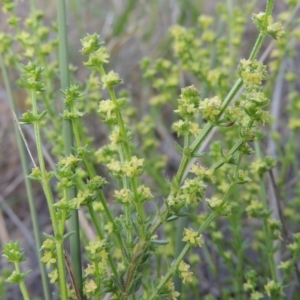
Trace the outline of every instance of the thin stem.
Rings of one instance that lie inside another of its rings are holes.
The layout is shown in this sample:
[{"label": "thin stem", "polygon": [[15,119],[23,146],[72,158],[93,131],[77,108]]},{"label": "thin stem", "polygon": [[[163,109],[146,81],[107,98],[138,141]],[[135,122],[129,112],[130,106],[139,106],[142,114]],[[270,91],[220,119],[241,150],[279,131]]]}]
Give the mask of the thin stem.
[{"label": "thin stem", "polygon": [[[116,113],[117,122],[120,129],[120,134],[124,141],[122,144],[122,151],[124,152],[126,160],[129,161],[132,159],[130,147],[127,141],[127,137],[125,125],[121,114],[118,110]],[[139,220],[145,220],[145,214],[143,204],[139,200],[137,189],[137,179],[138,178],[134,177],[129,179],[130,181],[133,194],[133,198],[135,203],[137,214],[139,218]],[[117,98],[113,87],[108,87],[108,92],[110,96],[111,101],[115,104],[117,104]],[[142,241],[145,237],[145,229],[144,222],[140,222],[140,227],[141,237]],[[106,72],[102,65],[98,67],[98,70],[101,75],[101,76],[105,76]],[[126,218],[129,217],[128,215]],[[121,155],[120,158],[122,158]]]},{"label": "thin stem", "polygon": [[[59,50],[59,63],[61,78],[60,76],[61,85],[61,89],[65,90],[69,87],[70,83],[69,71],[68,50],[67,32],[66,5],[64,0],[57,0],[57,12],[58,28]],[[70,230],[74,232],[70,237],[70,245],[71,263],[77,286],[80,292],[81,298],[83,298],[83,290],[82,273],[81,262],[80,239],[79,224],[78,213],[75,209],[71,212],[70,223]],[[73,139],[72,125],[70,120],[63,120],[63,129],[65,144],[64,143],[65,151],[66,157],[72,153]],[[69,201],[75,197],[76,197],[76,188],[70,188],[67,192],[67,200]],[[68,110],[70,109],[65,104],[65,109]]]},{"label": "thin stem", "polygon": [[[275,282],[278,282],[278,279],[276,270],[276,266],[274,258],[273,242],[268,222],[268,217],[264,217],[263,220],[263,229],[266,241],[267,255],[272,278]],[[264,180],[262,175],[260,175],[260,195],[264,210],[268,210],[269,209],[268,205],[267,200],[266,190]],[[259,141],[255,140],[255,145],[256,155],[257,159],[261,159],[262,157],[260,149]]]},{"label": "thin stem", "polygon": [[[64,262],[64,254],[62,245],[63,241],[62,237],[59,232],[59,225],[55,209],[53,205],[54,201],[52,192],[50,184],[50,180],[48,172],[46,171],[44,158],[43,156],[42,143],[40,133],[39,122],[34,122],[34,128],[36,144],[41,175],[41,183],[46,197],[51,219],[55,237],[56,250],[57,258],[58,277],[60,294],[61,300],[67,300],[66,272]],[[32,107],[32,111],[35,116],[38,112],[37,109],[36,92],[32,90],[31,93]]]},{"label": "thin stem", "polygon": [[[44,296],[45,300],[51,300],[48,278],[45,265],[41,261],[42,256],[40,250],[42,245],[40,228],[37,215],[34,199],[32,185],[30,180],[27,176],[29,175],[29,170],[26,152],[21,136],[16,123],[14,121],[14,129],[18,147],[25,183],[27,197],[29,205],[34,234],[37,254],[38,256],[39,266],[41,273],[43,289]],[[10,106],[12,111],[16,111],[12,89],[9,78],[6,66],[5,65],[3,55],[0,55],[0,65],[2,72]]]},{"label": "thin stem", "polygon": [[[190,156],[184,156],[181,162],[176,176],[175,177],[176,182],[175,187],[178,188],[182,181],[190,160],[197,151],[203,142],[212,130],[214,126],[208,122],[203,129],[198,137],[194,141],[190,147]],[[243,85],[242,79],[238,79],[233,86],[222,103],[222,106],[219,114],[217,117],[216,121],[218,121],[226,110],[229,105],[232,101]],[[256,41],[252,51],[249,58],[250,60],[254,60],[258,53],[261,47],[266,34],[260,33]],[[268,0],[266,11],[266,19],[271,13],[272,9],[269,8],[272,7],[273,0]],[[220,162],[220,166],[224,164],[224,162]],[[241,145],[243,142],[241,140]],[[218,165],[215,167],[219,167]]]},{"label": "thin stem", "polygon": [[[105,238],[100,224],[93,208],[93,206],[91,202],[88,206],[89,212],[93,223],[96,229],[97,233],[101,240]],[[114,261],[110,253],[108,253],[108,259],[112,270],[115,276],[118,276],[117,269]],[[83,191],[85,190],[85,186],[83,182],[79,179],[81,178],[76,177],[76,183],[79,188]],[[122,246],[121,237],[117,234],[119,245]],[[100,194],[100,199],[101,197],[104,201],[105,202],[102,192]],[[113,221],[114,226],[116,226],[115,222]]]},{"label": "thin stem", "polygon": [[[172,264],[171,267],[165,276],[163,277],[158,285],[155,290],[148,299],[148,300],[152,300],[156,298],[159,294],[160,289],[164,286],[175,273],[177,270],[180,263],[186,255],[191,248],[193,246],[189,243],[187,243],[179,255],[176,259]],[[213,211],[207,218],[198,230],[197,233],[199,235],[204,232],[204,231],[211,223],[216,217],[217,216]],[[226,204],[227,201],[236,184],[237,183],[233,182],[225,194],[223,198],[222,205]]]},{"label": "thin stem", "polygon": [[[264,32],[260,32],[258,39],[257,39],[252,51],[250,55],[249,60],[254,60],[256,57],[266,36],[266,33]],[[264,28],[267,28],[268,17],[271,16],[273,8],[274,2],[274,0],[268,0],[267,3],[265,17],[264,24]]]},{"label": "thin stem", "polygon": [[[237,256],[237,265],[236,269],[234,273],[236,274],[236,280],[238,299],[242,300],[243,298],[243,241],[241,225],[240,226],[242,219],[241,212],[239,211],[238,210],[237,214],[232,216],[231,218],[233,233],[235,235]],[[234,173],[234,178],[237,178],[241,162],[243,155],[242,153],[239,153]],[[252,124],[252,121],[249,125],[249,128]]]},{"label": "thin stem", "polygon": [[[98,222],[97,217],[92,206],[93,205],[89,205],[88,207],[90,215],[94,224],[96,228],[96,230],[98,234],[101,239],[104,239],[104,235],[102,231],[101,227]],[[111,255],[109,253],[108,258],[109,262],[113,272],[114,276],[118,277],[118,272],[114,261]]]},{"label": "thin stem", "polygon": [[[113,225],[116,233],[118,242],[120,247],[122,247],[122,240],[120,235],[116,228],[118,228],[114,218],[111,213],[107,205],[107,202],[104,196],[103,191],[100,191],[99,196],[99,198],[103,206],[105,212],[109,220]],[[72,121],[72,126],[77,147],[82,147],[79,132],[78,120],[76,119]],[[98,233],[101,232],[101,227],[94,212],[94,210],[92,205],[91,203],[88,207],[93,221]],[[83,158],[83,163],[87,171],[89,178],[93,178],[95,176],[95,172],[85,156]],[[79,179],[77,179],[77,183],[79,187],[84,191],[85,187],[82,181],[79,182]],[[73,106],[70,108],[72,112],[75,112],[75,107]],[[92,217],[92,213],[93,215],[95,217]]]},{"label": "thin stem", "polygon": [[[269,171],[269,172],[271,184],[272,184],[274,191],[276,204],[277,206],[279,218],[282,225],[283,238],[286,248],[291,241],[292,243],[292,239],[290,238],[287,226],[281,206],[279,192],[278,188],[276,184],[272,170]],[[298,286],[300,286],[300,274],[297,263],[294,263],[294,267],[296,276],[298,282]],[[298,290],[299,292],[299,287]]]},{"label": "thin stem", "polygon": [[[26,286],[23,279],[19,282],[19,284],[22,294],[24,300],[30,300],[30,299]],[[17,273],[20,274],[21,274],[21,272],[20,268],[19,263],[15,263],[15,268]]]}]

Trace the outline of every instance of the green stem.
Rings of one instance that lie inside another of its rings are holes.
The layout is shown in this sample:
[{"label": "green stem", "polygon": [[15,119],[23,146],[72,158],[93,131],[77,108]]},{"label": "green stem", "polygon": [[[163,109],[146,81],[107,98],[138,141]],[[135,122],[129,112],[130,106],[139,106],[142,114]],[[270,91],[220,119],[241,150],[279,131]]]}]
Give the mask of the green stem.
[{"label": "green stem", "polygon": [[[101,239],[104,239],[104,235],[101,229],[101,227],[98,222],[97,217],[92,206],[92,204],[88,205],[89,212],[93,222],[96,228],[96,230],[98,234]],[[111,255],[109,253],[108,258],[109,262],[114,275],[114,276],[118,277],[118,272],[114,261]]]},{"label": "green stem", "polygon": [[[272,236],[269,227],[268,221],[269,217],[264,217],[263,220],[263,229],[266,241],[267,255],[272,278],[277,284],[278,280],[276,269],[276,266],[274,258],[274,254]],[[260,192],[261,200],[263,204],[263,209],[265,210],[269,210],[267,199],[265,184],[264,182],[263,175],[260,175]],[[257,159],[261,159],[262,157],[260,149],[259,141],[255,140],[255,145],[256,155]]]},{"label": "green stem", "polygon": [[[89,212],[93,223],[96,229],[97,233],[101,240],[105,238],[100,224],[93,208],[92,204],[91,202],[88,206]],[[113,272],[116,277],[118,276],[117,269],[114,261],[110,253],[108,253],[108,258],[111,268]],[[79,188],[83,191],[85,190],[85,186],[83,182],[77,177],[76,178],[76,183]],[[122,246],[122,243],[120,235],[117,232],[117,237],[120,247]],[[106,202],[102,193],[101,191],[100,195],[100,199],[101,199],[104,201],[102,202]],[[115,229],[116,227],[116,225],[114,221],[112,221]],[[111,215],[109,211],[109,214],[111,218],[110,220],[114,220],[113,219]],[[108,209],[107,206],[106,204],[106,209]]]},{"label": "green stem", "polygon": [[[26,152],[20,133],[17,126],[16,122],[14,122],[14,129],[18,147],[25,183],[27,197],[29,205],[34,234],[37,254],[38,256],[39,266],[41,273],[43,289],[44,296],[45,300],[51,300],[48,278],[45,265],[41,261],[42,256],[40,250],[42,245],[40,228],[37,215],[34,199],[32,185],[29,178],[27,177],[29,174],[29,170]],[[12,111],[16,112],[16,109],[13,96],[12,89],[9,78],[6,66],[5,65],[3,55],[0,55],[0,65],[2,72],[5,86],[7,93],[10,106]]]},{"label": "green stem", "polygon": [[[236,214],[231,217],[231,221],[232,225],[233,233],[235,237],[236,243],[235,242],[237,254],[237,264],[236,271],[234,272],[236,275],[236,279],[237,291],[238,299],[242,300],[243,298],[243,244],[242,229],[240,224],[242,224],[242,214],[239,210]],[[234,178],[237,178],[238,174],[238,173],[243,155],[242,153],[239,153],[236,168],[235,166]],[[252,126],[252,122],[248,125]]]},{"label": "green stem", "polygon": [[[61,219],[59,221],[59,233],[62,237],[64,234],[65,228],[65,224],[67,217],[67,210],[62,210],[61,217]],[[63,200],[66,201],[67,197],[67,189],[64,189],[63,192]]]},{"label": "green stem", "polygon": [[[46,197],[52,223],[54,233],[56,241],[57,262],[58,272],[59,276],[58,277],[60,294],[61,300],[67,300],[66,272],[65,271],[64,256],[62,244],[62,237],[59,232],[59,225],[55,209],[53,205],[54,201],[52,192],[50,184],[50,180],[48,172],[46,171],[44,159],[43,155],[42,144],[40,133],[39,123],[35,121],[34,126],[34,130],[37,150],[39,163],[41,174],[41,183]],[[38,111],[37,109],[36,92],[32,90],[31,92],[32,108],[33,115],[37,115]]]},{"label": "green stem", "polygon": [[[266,33],[264,32],[260,32],[258,39],[257,39],[252,51],[250,55],[249,60],[254,60],[256,57],[266,36]],[[268,17],[271,16],[273,8],[274,2],[274,0],[268,0],[267,3],[265,17],[264,24],[264,28],[267,28]]]},{"label": "green stem", "polygon": [[[19,282],[19,284],[23,298],[25,300],[30,300],[30,299],[26,286],[23,279]],[[15,263],[15,268],[17,273],[20,274],[21,274],[21,272],[20,268],[19,263]]]},{"label": "green stem", "polygon": [[[101,202],[103,206],[105,212],[109,220],[113,225],[114,226],[114,230],[117,234],[117,238],[120,248],[122,245],[122,240],[120,235],[117,230],[117,225],[114,218],[111,213],[107,205],[107,202],[102,191],[100,191],[99,196]],[[75,139],[77,147],[82,147],[79,132],[78,120],[76,119],[72,121],[72,125]],[[85,156],[83,158],[83,163],[87,171],[89,178],[93,178],[95,176],[95,172]],[[92,205],[89,205],[89,208],[92,219],[96,228],[98,228],[97,231],[101,232],[101,226],[100,226],[96,216],[95,215]],[[86,189],[82,181],[78,182],[77,181],[78,185],[82,190]],[[70,109],[74,112],[75,112],[75,108],[72,106]],[[95,217],[92,217],[92,213],[93,215]]]},{"label": "green stem", "polygon": [[[126,160],[129,161],[132,159],[130,147],[127,141],[126,128],[121,114],[118,110],[116,113],[117,122],[120,129],[120,134],[122,137],[124,141],[122,144],[122,149],[125,154]],[[139,220],[145,220],[145,214],[143,204],[139,200],[137,189],[137,177],[132,177],[134,178],[130,178],[130,180],[132,191],[137,213]],[[111,101],[115,104],[117,104],[117,98],[113,87],[108,87],[108,92],[110,96]],[[140,222],[139,224],[141,228],[141,239],[143,240],[145,238],[146,232],[145,234],[145,229],[144,222]],[[101,76],[105,76],[106,72],[102,65],[100,66],[99,66],[98,70],[101,75]]]},{"label": "green stem", "polygon": [[[201,133],[194,141],[190,147],[190,156],[184,156],[181,162],[176,176],[175,177],[176,182],[175,187],[177,188],[181,183],[187,167],[190,160],[197,151],[202,143],[206,138],[213,128],[213,124],[207,123],[201,132]],[[226,110],[227,108],[243,85],[242,79],[238,79],[233,86],[222,103],[222,106],[219,114],[217,117],[216,121],[218,121]],[[258,37],[256,41],[252,51],[249,58],[250,60],[254,60],[258,53],[261,47],[265,37],[265,34],[261,32]],[[273,5],[273,0],[268,0],[267,4],[266,13],[266,19],[271,14]]]},{"label": "green stem", "polygon": [[[190,150],[191,156],[196,153],[202,143],[206,138],[214,127],[211,123],[207,123],[203,129],[200,134],[194,141],[190,147]],[[238,92],[242,86],[243,84],[242,80],[238,79],[224,100],[221,108],[220,113],[217,118],[218,121],[222,115],[232,101],[234,97]],[[189,157],[184,156],[182,160],[179,167],[176,177],[178,183],[181,183],[183,177],[190,160],[190,157]]]},{"label": "green stem", "polygon": [[[158,285],[155,290],[148,299],[149,300],[154,300],[159,294],[160,289],[165,285],[176,272],[180,263],[186,255],[191,248],[193,246],[189,243],[187,243],[185,247],[184,247],[179,255],[176,259],[171,265],[171,267],[165,276],[163,277]],[[206,228],[207,228],[216,217],[217,216],[213,211],[207,218],[198,230],[197,233],[199,235],[203,233]],[[222,205],[226,204],[227,201],[236,184],[237,183],[233,182],[225,194],[223,198],[223,200]]]},{"label": "green stem", "polygon": [[[188,217],[182,217],[179,221],[179,223],[176,232],[176,244],[175,257],[178,257],[184,247],[185,242],[182,241],[182,232],[183,232],[185,227],[187,227],[188,223]],[[178,276],[174,276],[174,282],[175,290],[177,291],[181,291],[182,287],[182,280]],[[187,213],[191,210],[187,209],[185,212],[186,213]],[[177,298],[180,300],[181,299],[181,295]]]},{"label": "green stem", "polygon": [[[58,28],[59,50],[59,63],[61,78],[60,76],[61,85],[61,89],[65,90],[69,87],[70,83],[69,70],[68,51],[66,10],[66,5],[64,0],[57,0],[57,14]],[[75,209],[71,212],[70,223],[70,230],[74,232],[70,237],[70,245],[71,263],[73,272],[80,295],[83,300],[83,290],[82,273],[81,262],[80,239],[78,213]],[[73,138],[72,125],[70,120],[63,120],[63,129],[65,144],[64,143],[65,151],[66,157],[72,153],[73,142]],[[75,197],[76,197],[76,188],[70,188],[67,192],[67,200],[69,201]],[[65,104],[65,109],[68,110],[70,109]]]}]

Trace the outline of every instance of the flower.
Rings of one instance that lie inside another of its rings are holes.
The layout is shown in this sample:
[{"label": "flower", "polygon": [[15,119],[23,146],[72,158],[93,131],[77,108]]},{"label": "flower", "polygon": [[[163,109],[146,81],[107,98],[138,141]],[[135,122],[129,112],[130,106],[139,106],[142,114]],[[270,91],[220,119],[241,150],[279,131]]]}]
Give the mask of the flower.
[{"label": "flower", "polygon": [[50,277],[50,282],[53,283],[57,281],[58,277],[58,273],[57,269],[55,269],[50,273],[48,275],[49,279]]},{"label": "flower", "polygon": [[85,283],[84,289],[86,294],[92,294],[96,291],[97,287],[97,286],[94,280],[91,279]]},{"label": "flower", "polygon": [[132,198],[130,189],[124,188],[118,191],[114,191],[114,197],[116,200],[117,201],[124,204],[130,204],[132,202]]},{"label": "flower", "polygon": [[91,35],[87,34],[87,36],[80,40],[83,47],[81,50],[82,54],[86,55],[94,52],[100,47],[102,43],[99,42],[100,38],[100,36],[96,34]]},{"label": "flower", "polygon": [[203,118],[212,123],[214,123],[217,121],[217,117],[220,113],[221,109],[221,101],[217,96],[212,98],[207,98],[203,101],[200,102],[199,106],[199,110],[201,113]]},{"label": "flower", "polygon": [[43,257],[41,258],[41,262],[45,263],[47,268],[50,268],[51,264],[55,264],[56,262],[56,258],[54,256],[52,251],[45,251]]},{"label": "flower", "polygon": [[106,75],[102,76],[102,80],[101,78],[103,85],[103,89],[113,87],[113,86],[123,82],[118,73],[113,72],[115,71],[111,71]]},{"label": "flower", "polygon": [[193,272],[188,271],[190,266],[190,265],[187,264],[183,261],[181,261],[178,267],[178,269],[180,272],[180,276],[182,277],[183,281],[183,283],[190,282],[192,281],[192,278]]},{"label": "flower", "polygon": [[182,240],[183,241],[185,241],[193,245],[199,244],[197,245],[200,247],[202,247],[204,243],[203,240],[203,235],[198,235],[198,233],[193,230],[187,229],[185,227],[184,232],[184,236]]},{"label": "flower", "polygon": [[98,253],[105,245],[105,240],[97,240],[95,241],[90,241],[88,245],[84,248],[92,254]]},{"label": "flower", "polygon": [[251,61],[251,60],[242,59],[241,61],[240,59],[240,64],[238,72],[239,75],[243,81],[243,83],[247,86],[261,85],[262,84],[262,80],[265,80],[267,75],[266,68],[267,67],[260,62],[256,60]]}]

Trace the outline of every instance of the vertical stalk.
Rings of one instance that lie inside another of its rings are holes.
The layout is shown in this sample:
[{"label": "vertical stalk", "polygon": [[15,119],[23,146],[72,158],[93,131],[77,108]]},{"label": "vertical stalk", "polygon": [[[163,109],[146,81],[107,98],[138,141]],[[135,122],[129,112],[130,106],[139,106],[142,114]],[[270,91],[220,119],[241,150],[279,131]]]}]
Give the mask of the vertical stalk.
[{"label": "vertical stalk", "polygon": [[[70,83],[69,73],[68,50],[67,36],[66,5],[64,0],[57,0],[58,31],[59,45],[59,62],[61,78],[61,89],[65,90],[69,87]],[[75,232],[70,238],[70,245],[71,263],[73,271],[77,286],[83,299],[83,294],[82,290],[83,288],[82,279],[81,258],[80,243],[79,226],[78,213],[75,209],[71,212],[70,223],[70,230]],[[63,125],[63,131],[65,143],[65,155],[67,156],[71,154],[71,150],[73,145],[73,138],[72,125],[70,120],[64,120]],[[67,200],[70,200],[76,197],[76,188],[71,188],[67,190]],[[70,110],[65,104],[65,109]]]},{"label": "vertical stalk", "polygon": [[[30,300],[30,299],[25,283],[24,284],[24,279],[22,279],[19,283],[19,284],[23,298],[25,300]],[[17,273],[20,274],[21,274],[21,272],[20,268],[19,263],[15,263],[15,268]]]},{"label": "vertical stalk", "polygon": [[[40,251],[41,245],[42,247],[40,228],[39,224],[35,205],[34,201],[32,185],[27,175],[29,175],[29,170],[26,152],[23,142],[16,124],[14,121],[14,129],[21,161],[22,169],[24,177],[27,196],[33,228],[37,253],[38,257],[39,267],[40,268],[44,295],[45,300],[51,300],[50,293],[49,284],[46,270],[45,265],[41,261],[42,256]],[[12,111],[16,111],[12,90],[7,70],[4,61],[3,53],[0,56],[0,65],[2,72],[5,86],[8,97],[10,107]]]},{"label": "vertical stalk", "polygon": [[[263,229],[266,241],[267,255],[269,263],[270,270],[272,278],[277,284],[278,280],[276,269],[276,265],[275,263],[274,256],[273,243],[271,234],[268,223],[268,218],[270,217],[264,217],[263,220]],[[263,204],[263,208],[268,211],[268,207],[266,191],[264,180],[262,175],[260,175],[260,192],[261,200]],[[261,153],[260,148],[259,141],[255,141],[255,145],[256,157],[261,160]]]},{"label": "vertical stalk", "polygon": [[[55,238],[55,242],[57,258],[58,280],[60,295],[60,300],[67,300],[67,295],[66,274],[64,264],[63,241],[63,237],[59,233],[59,226],[56,213],[54,206],[54,201],[52,192],[50,184],[50,179],[45,167],[45,163],[43,155],[42,144],[39,125],[37,121],[34,124],[34,129],[36,144],[37,151],[41,176],[41,183],[44,191],[48,206],[53,229]],[[33,114],[37,115],[38,111],[37,109],[36,92],[33,90],[31,90],[32,110]]]},{"label": "vertical stalk", "polygon": [[[218,116],[217,115],[217,120],[219,120],[230,104],[235,96],[243,85],[242,79],[238,79],[235,83],[232,88],[227,95],[222,104],[221,110]],[[208,122],[203,129],[199,136],[197,136],[193,142],[190,147],[190,153],[193,154],[197,151],[202,143],[206,138],[213,128],[214,126]],[[183,178],[183,176],[191,158],[184,156],[181,161],[178,171],[175,177],[178,185],[180,185]],[[250,55],[249,60],[254,60],[256,57],[261,47],[263,42],[266,35],[265,32],[260,32],[260,33],[257,39]],[[268,17],[272,12],[273,4],[274,0],[268,0],[266,8],[266,15],[265,24],[267,21]],[[177,281],[176,279],[177,287],[179,287],[178,279]],[[176,290],[179,292],[182,290]]]},{"label": "vertical stalk", "polygon": [[[189,243],[187,243],[178,256],[172,264],[171,267],[165,276],[161,279],[159,284],[155,289],[149,298],[149,300],[154,300],[159,294],[160,289],[164,286],[177,270],[180,263],[186,255],[191,248],[193,246]],[[213,211],[207,218],[198,230],[197,233],[199,235],[203,233],[204,231],[211,223],[216,217],[217,216]],[[237,184],[233,181],[225,194],[223,198],[223,203],[224,205],[227,201],[232,192],[236,185]]]},{"label": "vertical stalk", "polygon": [[[236,278],[236,282],[237,298],[240,300],[244,299],[243,298],[243,244],[243,240],[241,224],[242,224],[242,212],[239,210],[236,214],[230,217],[231,225],[232,223],[232,230],[235,237],[236,242],[235,245],[237,253],[237,263],[235,273],[234,271]],[[242,158],[242,153],[239,153],[236,168],[235,166],[234,177],[237,178]],[[249,126],[250,128],[253,122],[251,122],[250,120]]]},{"label": "vertical stalk", "polygon": [[[130,147],[126,140],[127,139],[126,134],[126,130],[124,122],[122,116],[120,112],[116,112],[117,118],[117,122],[120,129],[121,136],[122,136],[125,142],[122,145],[122,149],[121,153],[124,153],[125,159],[128,161],[130,161],[132,157]],[[144,210],[143,203],[140,202],[138,198],[137,186],[138,182],[136,177],[134,177],[129,179],[131,186],[133,194],[133,196],[136,208],[137,214],[140,220],[145,220],[145,214]],[[111,101],[115,104],[117,103],[117,99],[115,91],[113,87],[108,87],[108,91]],[[144,239],[146,234],[145,232],[145,228],[144,223],[140,223],[141,231],[141,237],[142,241]],[[100,66],[99,66],[98,70],[101,76],[105,76],[106,72],[102,65]],[[129,216],[126,212],[126,218],[129,218]],[[120,154],[120,159],[122,159],[122,154]],[[127,223],[129,223],[129,220],[126,220]],[[127,178],[124,179],[127,181]]]}]

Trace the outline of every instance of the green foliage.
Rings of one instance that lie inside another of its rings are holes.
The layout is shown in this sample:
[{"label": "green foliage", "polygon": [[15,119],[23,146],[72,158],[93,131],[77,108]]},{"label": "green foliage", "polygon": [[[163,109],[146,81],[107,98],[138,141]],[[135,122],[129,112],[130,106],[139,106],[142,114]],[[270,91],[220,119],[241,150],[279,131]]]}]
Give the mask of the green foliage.
[{"label": "green foliage", "polygon": [[[299,32],[288,27],[284,34],[283,25],[292,14],[295,5],[294,1],[288,1],[286,16],[281,14],[280,21],[275,22],[272,16],[273,0],[267,0],[266,11],[251,15],[259,34],[248,58],[240,59],[242,43],[247,42],[243,35],[253,6],[244,4],[234,5],[218,5],[219,20],[204,14],[197,16],[193,29],[177,24],[168,31],[173,53],[158,59],[144,58],[140,65],[144,73],[144,85],[152,92],[145,110],[140,112],[133,107],[129,93],[118,88],[127,80],[110,68],[112,57],[97,33],[81,38],[81,54],[86,55],[84,65],[89,73],[84,83],[78,82],[73,75],[75,69],[70,66],[71,84],[61,92],[55,83],[59,77],[57,50],[61,50],[55,34],[63,28],[49,28],[44,25],[44,14],[34,9],[26,20],[18,19],[13,1],[3,1],[3,11],[10,14],[8,23],[15,34],[0,33],[0,53],[3,70],[22,71],[20,85],[27,91],[32,108],[19,117],[19,125],[33,125],[39,162],[27,177],[41,183],[46,199],[54,233],[47,236],[41,247],[41,262],[47,266],[50,284],[58,284],[59,299],[78,299],[82,294],[89,299],[104,299],[109,293],[113,299],[214,299],[215,295],[204,292],[201,282],[204,273],[209,273],[210,283],[218,282],[217,297],[224,299],[265,299],[281,299],[296,282],[293,274],[299,275],[297,263],[300,253],[299,232],[290,238],[288,231],[293,231],[299,220],[293,211],[299,208],[299,200],[291,201],[281,212],[281,204],[271,206],[266,192],[267,176],[271,178],[278,159],[284,167],[273,185],[282,188],[289,164],[294,162],[296,156],[293,138],[289,140],[288,156],[275,158],[262,154],[263,136],[260,126],[271,126],[272,118],[269,113],[271,92],[275,87],[276,73],[288,44],[293,43]],[[74,262],[70,264],[64,248],[65,241],[80,232],[68,231],[65,224],[79,210],[89,219],[95,228],[96,236],[94,240],[81,237],[85,260],[84,267],[78,257],[77,266],[84,269],[84,275],[77,279]],[[4,245],[3,256],[16,267],[7,281],[19,284],[24,298],[29,300],[24,281],[27,274],[21,273],[19,265],[25,258],[18,242]],[[84,124],[84,116],[90,114],[98,116],[108,132],[108,142],[96,150]],[[295,91],[296,74],[290,72],[285,75],[290,85],[288,109],[292,115],[288,127],[294,136],[299,128],[296,111],[299,107],[299,93]],[[178,169],[170,179],[163,171],[169,172],[170,166],[159,150],[165,136],[170,137],[173,144],[166,150],[166,156],[172,157],[172,150],[181,158]],[[269,67],[259,59],[258,54],[267,36],[278,41],[273,50]],[[112,35],[119,37],[137,1],[129,1],[122,16],[113,29]],[[47,168],[42,147],[44,137],[51,146],[56,162],[54,171]],[[69,125],[71,129],[70,141],[66,140],[61,128]],[[12,55],[14,44],[22,48],[22,55]],[[274,255],[280,251],[285,254],[283,262],[276,261]],[[165,108],[175,112],[166,120],[163,114]],[[63,106],[54,104],[61,95]],[[211,136],[216,130],[219,134],[211,141]],[[70,154],[65,154],[64,147],[70,148]],[[295,193],[297,198],[300,192],[299,186]],[[286,195],[281,191],[275,197]],[[75,193],[70,199],[70,189]],[[26,59],[30,61],[26,64],[21,63]],[[249,227],[253,232],[244,232]],[[287,49],[293,52],[293,45]],[[278,217],[273,211],[279,210]]]}]

